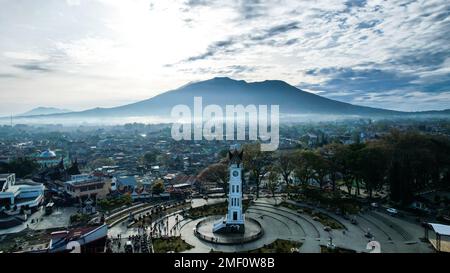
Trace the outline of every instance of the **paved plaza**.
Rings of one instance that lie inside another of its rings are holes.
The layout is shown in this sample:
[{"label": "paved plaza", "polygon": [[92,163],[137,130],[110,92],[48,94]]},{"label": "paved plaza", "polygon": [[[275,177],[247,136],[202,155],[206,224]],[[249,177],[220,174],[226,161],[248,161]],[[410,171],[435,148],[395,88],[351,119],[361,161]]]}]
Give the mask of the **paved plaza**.
[{"label": "paved plaza", "polygon": [[[265,230],[262,237],[252,242],[228,245],[213,243],[202,240],[193,235],[196,226],[203,218],[194,220],[184,217],[179,213],[173,213],[158,220],[153,224],[152,229],[148,228],[144,231],[138,228],[128,228],[126,222],[120,223],[109,230],[109,237],[114,238],[120,234],[121,238],[128,238],[145,232],[149,235],[160,237],[180,236],[187,243],[194,247],[186,252],[192,253],[207,253],[212,251],[227,252],[240,252],[254,250],[265,246],[279,239],[301,242],[302,246],[299,251],[303,253],[321,253],[321,246],[327,246],[331,237],[333,244],[337,247],[352,250],[358,252],[368,252],[367,243],[373,240],[380,242],[382,253],[421,253],[434,252],[430,244],[423,242],[419,239],[424,237],[424,231],[420,224],[412,222],[402,218],[394,217],[379,211],[367,211],[354,216],[358,224],[352,224],[351,221],[324,209],[314,208],[315,210],[325,214],[342,224],[345,228],[338,230],[325,231],[324,226],[319,222],[314,220],[310,215],[275,205],[275,203],[280,203],[282,199],[262,198],[254,202],[245,212],[246,216],[257,220]],[[204,199],[196,199],[191,203],[200,206],[207,203]],[[301,208],[308,205],[296,203],[292,201],[286,201]],[[208,200],[208,204],[213,204],[224,200]],[[368,230],[373,237],[367,238]]]}]

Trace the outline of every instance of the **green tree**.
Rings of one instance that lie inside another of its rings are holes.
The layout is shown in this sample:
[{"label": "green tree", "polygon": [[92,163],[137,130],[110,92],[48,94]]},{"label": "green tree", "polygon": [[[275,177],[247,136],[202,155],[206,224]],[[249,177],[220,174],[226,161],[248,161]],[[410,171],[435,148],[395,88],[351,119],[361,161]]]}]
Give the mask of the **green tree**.
[{"label": "green tree", "polygon": [[384,182],[389,163],[388,149],[380,143],[373,142],[368,145],[368,146],[362,149],[358,152],[359,162],[359,172],[363,181],[364,181],[366,189],[369,193],[369,197],[372,199],[373,191],[381,188]]},{"label": "green tree", "polygon": [[114,160],[110,158],[98,158],[94,160],[93,160],[90,165],[94,169],[100,168],[104,166],[112,166],[116,164]]},{"label": "green tree", "polygon": [[[274,165],[273,171],[281,175],[286,185],[286,189],[288,189],[290,185],[290,177],[293,172],[295,168],[296,155],[295,152],[291,151],[280,151],[276,156],[275,167]],[[288,193],[289,195],[289,190]]]},{"label": "green tree", "polygon": [[220,163],[212,164],[200,172],[200,174],[196,177],[202,182],[214,182],[218,184],[218,186],[223,188],[226,197],[228,193],[228,191],[229,173],[227,164],[226,164],[222,162]]},{"label": "green tree", "polygon": [[260,142],[255,144],[248,144],[244,146],[244,166],[246,170],[250,171],[251,174],[256,184],[256,197],[259,198],[259,191],[260,187],[261,179],[267,172],[269,168],[269,165],[271,160],[270,153],[261,151]]},{"label": "green tree", "polygon": [[297,178],[298,178],[303,185],[306,185],[309,180],[314,178],[314,172],[313,165],[312,163],[315,156],[314,152],[307,150],[302,150],[298,155],[298,159],[296,160],[296,164],[294,169],[294,173]]},{"label": "green tree", "polygon": [[15,173],[17,178],[25,178],[30,176],[34,173],[39,169],[39,164],[34,160],[23,157],[12,160],[11,162],[0,165],[0,172],[3,173]]},{"label": "green tree", "polygon": [[156,195],[163,193],[165,189],[163,181],[159,181],[155,182],[152,186],[152,193]]},{"label": "green tree", "polygon": [[[269,169],[269,170],[267,178],[267,187],[270,192],[271,192],[273,198],[274,196],[275,198],[275,192],[279,186],[280,185],[279,180],[279,175],[278,171],[276,167],[273,167]],[[289,187],[289,184],[286,186]]]}]

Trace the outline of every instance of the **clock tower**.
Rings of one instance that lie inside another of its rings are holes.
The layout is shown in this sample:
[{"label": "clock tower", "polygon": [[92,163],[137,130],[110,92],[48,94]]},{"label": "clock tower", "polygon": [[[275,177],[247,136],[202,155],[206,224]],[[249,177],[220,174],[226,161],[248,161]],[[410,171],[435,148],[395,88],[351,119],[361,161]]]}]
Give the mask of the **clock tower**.
[{"label": "clock tower", "polygon": [[234,145],[230,147],[229,156],[230,163],[229,170],[230,174],[229,183],[228,208],[227,215],[214,225],[213,232],[231,232],[242,233],[246,231],[244,225],[245,221],[245,217],[242,211],[242,199],[243,195],[242,188],[242,167],[243,151],[241,150],[239,145]]}]

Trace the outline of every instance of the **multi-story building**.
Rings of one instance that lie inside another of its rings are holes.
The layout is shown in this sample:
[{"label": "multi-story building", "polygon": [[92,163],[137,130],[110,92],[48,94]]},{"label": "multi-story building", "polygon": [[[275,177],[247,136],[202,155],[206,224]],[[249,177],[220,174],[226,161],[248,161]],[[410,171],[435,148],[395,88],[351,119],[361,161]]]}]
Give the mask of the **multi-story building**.
[{"label": "multi-story building", "polygon": [[45,188],[43,184],[30,181],[24,181],[16,182],[15,174],[0,174],[0,210],[4,209],[8,211],[10,210],[19,212],[22,207],[32,210],[40,206],[44,199],[44,192]]},{"label": "multi-story building", "polygon": [[110,193],[111,189],[111,179],[107,177],[88,174],[83,174],[79,175],[73,175],[70,181],[65,182],[65,192],[73,198],[83,200],[88,198],[95,199],[102,199],[106,197]]}]

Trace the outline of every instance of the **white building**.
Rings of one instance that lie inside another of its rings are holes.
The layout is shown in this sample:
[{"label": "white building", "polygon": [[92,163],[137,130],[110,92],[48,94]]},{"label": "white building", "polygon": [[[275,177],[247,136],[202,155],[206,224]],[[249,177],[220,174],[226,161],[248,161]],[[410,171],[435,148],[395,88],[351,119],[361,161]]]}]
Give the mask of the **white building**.
[{"label": "white building", "polygon": [[45,188],[43,184],[30,181],[22,181],[16,183],[15,174],[0,174],[0,210],[11,210],[15,211],[20,212],[21,207],[25,207],[29,209],[33,209],[38,207],[43,202],[44,198],[44,192]]}]

